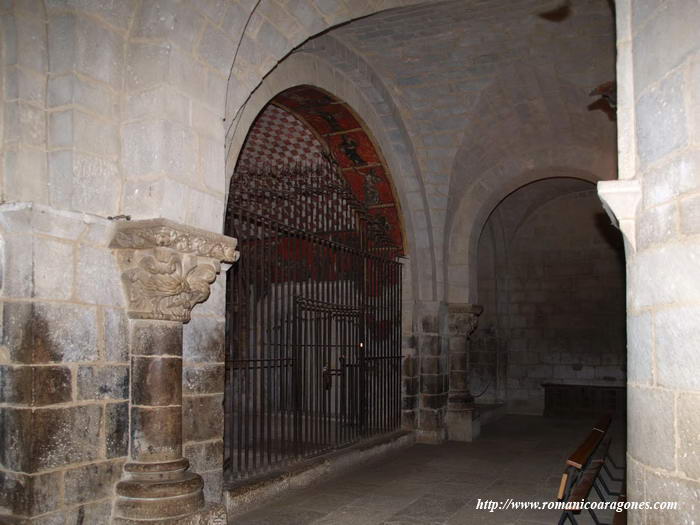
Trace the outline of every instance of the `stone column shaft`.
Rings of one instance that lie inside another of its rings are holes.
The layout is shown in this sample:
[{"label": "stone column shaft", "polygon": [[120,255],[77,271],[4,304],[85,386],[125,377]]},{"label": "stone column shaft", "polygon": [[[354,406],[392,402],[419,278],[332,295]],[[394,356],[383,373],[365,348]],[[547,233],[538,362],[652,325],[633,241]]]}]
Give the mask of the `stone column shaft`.
[{"label": "stone column shaft", "polygon": [[455,441],[471,441],[480,435],[480,424],[478,411],[474,404],[474,399],[470,391],[469,372],[469,337],[477,327],[478,317],[483,310],[483,306],[471,304],[453,304],[448,306],[450,344],[450,365],[448,403],[446,420],[448,439]]}]

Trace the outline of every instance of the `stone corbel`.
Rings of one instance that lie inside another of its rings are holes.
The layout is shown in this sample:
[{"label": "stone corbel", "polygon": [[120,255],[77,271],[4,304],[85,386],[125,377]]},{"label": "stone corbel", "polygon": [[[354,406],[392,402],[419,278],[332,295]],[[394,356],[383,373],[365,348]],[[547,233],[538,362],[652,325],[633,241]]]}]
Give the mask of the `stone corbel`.
[{"label": "stone corbel", "polygon": [[185,322],[189,321],[192,308],[208,298],[211,286],[221,269],[221,262],[234,263],[240,255],[236,250],[236,239],[178,224],[165,218],[148,220],[119,223],[110,247],[117,250],[117,259],[127,300],[128,317],[134,319],[167,320]]},{"label": "stone corbel", "polygon": [[636,211],[642,195],[640,182],[636,179],[628,180],[598,181],[597,188],[598,195],[602,202],[605,210],[612,222],[622,233],[626,241],[632,252],[636,251],[636,232],[635,228],[636,218]]}]

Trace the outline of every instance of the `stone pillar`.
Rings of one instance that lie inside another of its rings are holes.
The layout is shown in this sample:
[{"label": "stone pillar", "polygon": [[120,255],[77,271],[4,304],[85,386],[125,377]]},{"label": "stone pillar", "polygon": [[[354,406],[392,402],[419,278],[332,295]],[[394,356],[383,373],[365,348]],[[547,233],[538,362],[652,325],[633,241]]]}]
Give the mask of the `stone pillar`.
[{"label": "stone pillar", "polygon": [[448,309],[449,358],[449,388],[446,421],[448,439],[454,441],[472,441],[477,438],[480,432],[480,423],[478,411],[474,405],[474,400],[469,387],[469,360],[468,343],[469,337],[477,327],[478,317],[483,311],[483,306],[472,304],[449,304]]},{"label": "stone pillar", "polygon": [[186,518],[204,507],[203,480],[198,474],[188,471],[189,463],[182,453],[182,323],[189,321],[191,309],[208,298],[210,287],[220,270],[221,262],[234,262],[238,257],[235,239],[178,224],[164,219],[119,223],[110,247],[115,249],[127,302],[127,314],[130,320],[129,334],[131,374],[130,421],[130,442],[129,459],[116,489],[115,522],[122,524],[146,521],[176,523],[178,518]]}]

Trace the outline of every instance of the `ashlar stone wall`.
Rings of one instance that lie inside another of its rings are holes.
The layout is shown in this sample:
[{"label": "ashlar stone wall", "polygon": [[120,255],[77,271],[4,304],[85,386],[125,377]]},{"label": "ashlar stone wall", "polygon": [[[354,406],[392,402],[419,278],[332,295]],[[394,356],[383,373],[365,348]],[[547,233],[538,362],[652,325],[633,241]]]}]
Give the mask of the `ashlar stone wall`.
[{"label": "ashlar stone wall", "polygon": [[[690,0],[643,2],[622,0],[617,2],[619,110],[620,128],[620,180],[598,189],[626,230],[628,286],[628,499],[633,500],[672,500],[681,502],[677,511],[663,516],[664,522],[691,523],[700,513],[700,364],[700,278],[697,262],[700,251],[700,198],[700,41],[696,30],[700,21],[700,3]],[[651,512],[638,512],[631,516],[631,524],[661,523],[661,516]]]}]

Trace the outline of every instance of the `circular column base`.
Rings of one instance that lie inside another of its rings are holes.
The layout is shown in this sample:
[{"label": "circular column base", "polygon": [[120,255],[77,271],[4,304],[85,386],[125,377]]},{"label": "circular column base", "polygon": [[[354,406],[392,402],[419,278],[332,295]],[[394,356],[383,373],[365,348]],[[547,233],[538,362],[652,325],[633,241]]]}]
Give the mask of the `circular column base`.
[{"label": "circular column base", "polygon": [[124,466],[126,478],[118,482],[116,488],[115,517],[138,521],[149,521],[182,517],[197,511],[204,506],[203,480],[198,474],[186,471],[188,464],[186,459],[167,463],[149,464],[130,463]]}]

